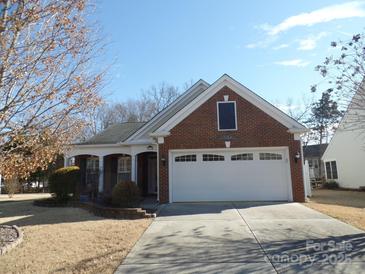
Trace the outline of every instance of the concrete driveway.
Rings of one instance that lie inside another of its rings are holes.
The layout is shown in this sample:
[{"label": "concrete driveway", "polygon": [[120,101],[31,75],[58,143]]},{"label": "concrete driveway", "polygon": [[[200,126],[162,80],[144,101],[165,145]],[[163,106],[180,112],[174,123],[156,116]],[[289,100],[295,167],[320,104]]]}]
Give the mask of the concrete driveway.
[{"label": "concrete driveway", "polygon": [[365,232],[301,205],[296,203],[186,203],[166,205],[155,220],[140,239],[119,268],[116,273],[272,273],[324,273],[328,272],[337,273],[361,273],[365,268]]}]

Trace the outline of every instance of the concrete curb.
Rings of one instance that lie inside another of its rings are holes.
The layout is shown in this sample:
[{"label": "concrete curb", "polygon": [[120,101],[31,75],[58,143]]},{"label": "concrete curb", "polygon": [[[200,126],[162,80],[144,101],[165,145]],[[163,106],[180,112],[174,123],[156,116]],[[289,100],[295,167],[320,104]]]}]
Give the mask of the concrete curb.
[{"label": "concrete curb", "polygon": [[3,247],[0,247],[0,255],[3,255],[8,252],[12,249],[16,247],[18,245],[23,241],[23,233],[18,226],[14,225],[10,226],[11,225],[2,225],[2,227],[10,228],[15,230],[18,236],[16,240],[10,243]]},{"label": "concrete curb", "polygon": [[160,206],[159,204],[155,213],[154,212],[155,217],[157,217],[161,214],[160,213],[162,210],[166,205],[167,204],[160,204]]}]

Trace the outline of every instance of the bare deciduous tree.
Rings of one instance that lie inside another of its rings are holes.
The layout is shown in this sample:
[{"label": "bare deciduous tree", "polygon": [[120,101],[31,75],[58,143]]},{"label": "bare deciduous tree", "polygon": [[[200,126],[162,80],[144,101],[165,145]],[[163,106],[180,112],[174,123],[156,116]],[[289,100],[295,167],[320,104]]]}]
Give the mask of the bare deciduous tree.
[{"label": "bare deciduous tree", "polygon": [[[152,86],[147,90],[142,91],[142,97],[140,101],[140,110],[152,111],[150,116],[154,115],[162,110],[172,103],[179,96],[180,92],[178,87],[161,82],[158,87]],[[151,118],[149,117],[145,117],[146,119]]]},{"label": "bare deciduous tree", "polygon": [[[99,107],[95,108],[85,116],[85,120],[88,121],[88,126],[85,130],[81,140],[87,139],[110,126],[117,123],[128,122],[146,122],[159,112],[175,101],[180,94],[180,89],[177,87],[163,82],[156,86],[151,86],[148,90],[143,90],[140,98],[112,104],[104,104]],[[183,84],[183,89],[187,89],[191,87],[193,83],[192,81]]]},{"label": "bare deciduous tree", "polygon": [[[277,107],[284,111],[288,115],[304,125],[308,126],[307,122],[310,116],[311,112],[311,110],[314,98],[313,96],[308,96],[308,94],[302,94],[301,98],[295,101],[294,100],[293,98],[289,97],[284,105],[278,102],[274,103]],[[314,132],[309,131],[308,132],[302,135],[302,141],[304,146],[305,146],[314,141],[315,137],[313,133]]]},{"label": "bare deciduous tree", "polygon": [[[316,69],[326,81],[326,84],[322,92],[331,94],[337,102],[340,109],[343,110],[349,108],[345,116],[346,122],[343,126],[344,128],[352,130],[365,130],[365,85],[364,81],[365,77],[365,33],[354,35],[351,40],[347,41],[332,42],[331,47],[336,51],[336,55],[333,55],[326,58],[323,64],[317,66]],[[318,91],[319,86],[315,84],[312,88],[312,92]]]},{"label": "bare deciduous tree", "polygon": [[90,69],[90,63],[94,55],[99,41],[91,36],[95,32],[86,22],[86,16],[89,11],[89,6],[86,0],[48,0],[16,1],[6,0],[0,2],[0,172],[6,179],[15,177],[22,178],[27,176],[38,168],[46,168],[56,155],[61,152],[64,144],[72,141],[82,128],[81,113],[87,112],[91,106],[99,104],[98,88],[103,74]]},{"label": "bare deciduous tree", "polygon": [[302,123],[305,123],[310,112],[313,99],[313,98],[306,95],[303,95],[301,99],[295,102],[293,98],[288,98],[285,106],[284,107],[284,111],[290,116],[296,120]]}]

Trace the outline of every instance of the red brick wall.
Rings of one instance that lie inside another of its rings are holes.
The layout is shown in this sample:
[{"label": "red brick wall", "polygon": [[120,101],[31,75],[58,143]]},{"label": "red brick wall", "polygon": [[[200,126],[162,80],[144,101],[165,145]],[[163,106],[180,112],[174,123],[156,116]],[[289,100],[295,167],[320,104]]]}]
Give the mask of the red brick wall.
[{"label": "red brick wall", "polygon": [[[293,195],[294,201],[300,202],[304,201],[304,190],[302,174],[302,164],[300,159],[296,164],[293,159],[296,152],[300,151],[300,141],[294,140],[293,134],[288,133],[287,128],[252,104],[227,87],[224,87],[170,131],[171,135],[165,138],[164,144],[159,145],[160,160],[163,156],[166,160],[165,165],[160,161],[160,183],[159,188],[160,202],[164,203],[169,201],[168,176],[168,151],[172,149],[187,149],[210,148],[225,148],[223,136],[232,136],[231,148],[244,147],[260,147],[283,146],[289,147],[289,153],[291,172]],[[217,118],[217,101],[223,101],[223,95],[229,95],[229,101],[236,101],[238,131],[218,131]]]}]

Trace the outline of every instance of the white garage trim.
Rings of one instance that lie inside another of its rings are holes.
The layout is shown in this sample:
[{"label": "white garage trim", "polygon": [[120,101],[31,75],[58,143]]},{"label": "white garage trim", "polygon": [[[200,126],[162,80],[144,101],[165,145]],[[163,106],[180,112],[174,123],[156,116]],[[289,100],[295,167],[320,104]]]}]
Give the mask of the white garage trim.
[{"label": "white garage trim", "polygon": [[293,201],[292,188],[291,171],[290,164],[289,151],[288,147],[250,147],[248,148],[244,147],[239,148],[219,148],[213,149],[215,148],[209,149],[211,148],[205,149],[183,149],[169,150],[168,156],[169,156],[168,164],[169,196],[169,203],[175,202],[173,200],[173,174],[174,154],[181,153],[196,153],[213,152],[217,152],[217,153],[221,152],[232,153],[237,152],[241,153],[248,152],[279,152],[283,154],[283,159],[286,164],[286,177],[288,184],[287,188],[288,194],[288,201]]}]

